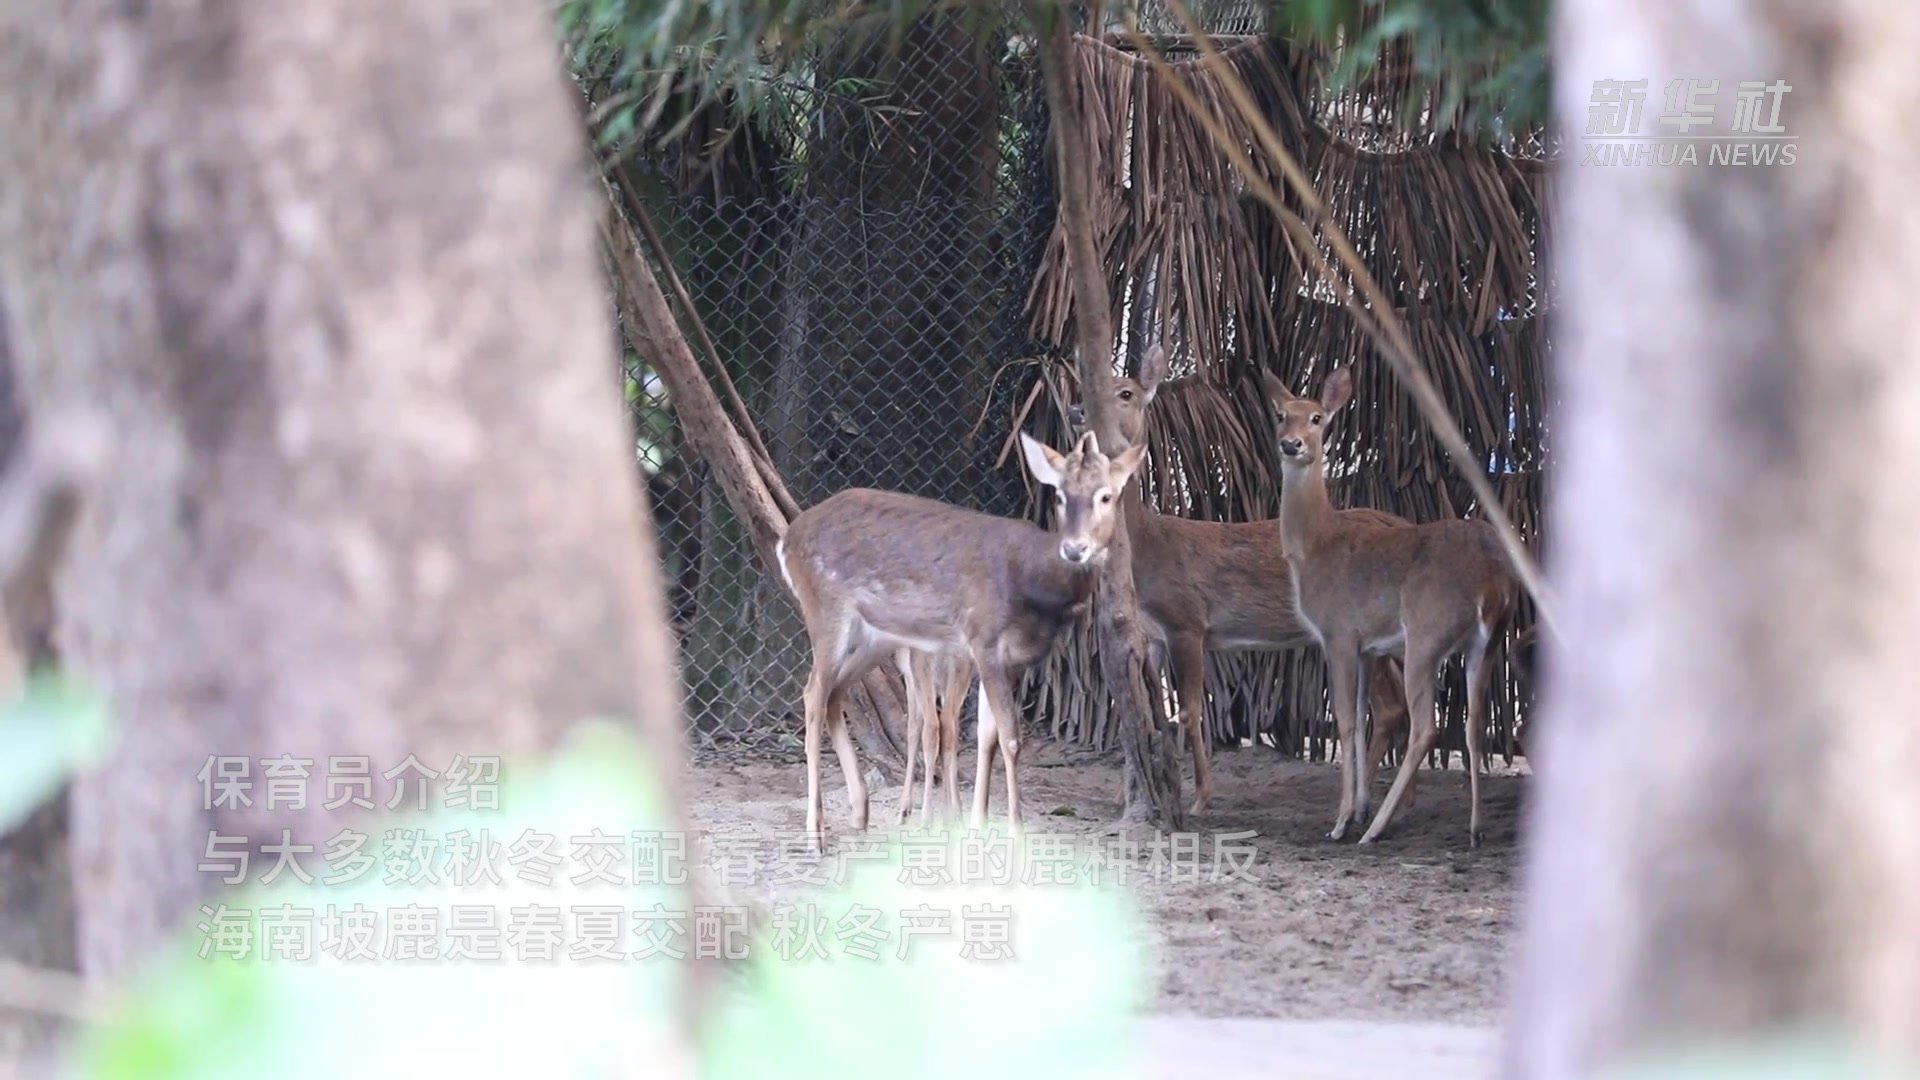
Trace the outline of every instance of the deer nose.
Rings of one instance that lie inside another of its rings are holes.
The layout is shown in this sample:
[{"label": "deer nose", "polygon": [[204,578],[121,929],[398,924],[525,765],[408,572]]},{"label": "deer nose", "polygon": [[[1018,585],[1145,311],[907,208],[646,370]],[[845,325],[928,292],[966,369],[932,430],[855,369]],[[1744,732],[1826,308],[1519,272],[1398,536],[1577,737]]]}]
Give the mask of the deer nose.
[{"label": "deer nose", "polygon": [[1060,549],[1061,557],[1070,563],[1078,564],[1085,561],[1090,551],[1090,545],[1087,541],[1078,539],[1070,539],[1061,541]]},{"label": "deer nose", "polygon": [[1085,422],[1085,411],[1082,405],[1075,404],[1068,407],[1067,413],[1070,423],[1076,427],[1084,426]]},{"label": "deer nose", "polygon": [[1279,448],[1283,454],[1290,457],[1299,455],[1303,448],[1303,441],[1297,437],[1286,437],[1279,440]]}]

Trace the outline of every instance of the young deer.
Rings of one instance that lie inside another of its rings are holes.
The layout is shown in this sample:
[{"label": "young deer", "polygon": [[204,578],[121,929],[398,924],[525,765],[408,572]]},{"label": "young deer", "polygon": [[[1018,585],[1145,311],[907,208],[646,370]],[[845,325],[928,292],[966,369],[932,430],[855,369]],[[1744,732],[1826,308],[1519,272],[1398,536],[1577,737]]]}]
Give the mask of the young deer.
[{"label": "young deer", "polygon": [[947,798],[946,816],[949,821],[959,818],[957,775],[957,737],[961,704],[973,677],[972,665],[963,654],[931,654],[902,648],[896,652],[895,662],[905,681],[908,700],[906,770],[897,820],[904,824],[911,808],[916,762],[916,746],[925,744],[925,783],[920,804],[921,824],[928,822],[937,762],[943,765]]},{"label": "young deer", "polygon": [[855,831],[867,827],[867,795],[841,709],[846,686],[903,648],[936,655],[962,654],[979,675],[978,766],[971,824],[985,828],[993,755],[1004,753],[1009,813],[1016,835],[1021,831],[1016,769],[1020,749],[1013,680],[1051,651],[1064,628],[1086,611],[1117,520],[1116,501],[1144,455],[1137,448],[1107,457],[1090,433],[1068,454],[1059,454],[1022,433],[1024,460],[1036,480],[1055,489],[1059,534],[1052,534],[1026,521],[998,517],[911,495],[867,489],[844,490],[800,514],[776,550],[783,574],[801,609],[812,645],[813,663],[805,694],[808,795],[807,829],[816,851],[824,847],[819,774],[821,727],[829,725],[847,784]]},{"label": "young deer", "polygon": [[[1295,608],[1292,572],[1284,556],[1277,522],[1221,523],[1157,514],[1147,507],[1139,486],[1128,488],[1122,501],[1129,532],[1141,618],[1150,642],[1150,666],[1162,672],[1170,659],[1180,715],[1194,759],[1195,794],[1190,813],[1203,813],[1211,796],[1210,749],[1204,726],[1205,653],[1231,651],[1280,651],[1309,647],[1317,640]],[[1156,344],[1144,356],[1139,379],[1115,378],[1111,387],[1123,442],[1128,448],[1145,446],[1148,409],[1169,369],[1166,352]],[[1397,672],[1382,664],[1370,684],[1374,729],[1364,762],[1366,781],[1371,786],[1374,770],[1389,752],[1393,735],[1406,724],[1407,710]],[[1387,526],[1410,525],[1405,519],[1376,510],[1353,510],[1357,518]],[[1354,755],[1354,743],[1343,735],[1342,759]],[[1075,425],[1083,422],[1084,412],[1076,404],[1070,412]]]},{"label": "young deer", "polygon": [[[1464,652],[1467,690],[1466,735],[1471,806],[1470,843],[1477,847],[1482,841],[1479,797],[1488,649],[1514,607],[1516,584],[1494,529],[1486,521],[1449,520],[1390,528],[1332,505],[1326,485],[1324,439],[1327,424],[1352,397],[1351,373],[1344,368],[1329,375],[1320,400],[1298,398],[1269,373],[1266,388],[1279,411],[1278,438],[1283,473],[1281,539],[1294,573],[1300,613],[1322,645],[1341,740],[1355,731],[1358,692],[1374,657],[1401,657],[1412,724],[1406,762],[1416,768],[1439,736],[1433,688],[1441,663]],[[1342,839],[1349,821],[1360,825],[1368,813],[1369,790],[1343,760],[1343,794],[1331,839]],[[1360,842],[1374,841],[1391,820],[1416,769],[1403,767]]]}]

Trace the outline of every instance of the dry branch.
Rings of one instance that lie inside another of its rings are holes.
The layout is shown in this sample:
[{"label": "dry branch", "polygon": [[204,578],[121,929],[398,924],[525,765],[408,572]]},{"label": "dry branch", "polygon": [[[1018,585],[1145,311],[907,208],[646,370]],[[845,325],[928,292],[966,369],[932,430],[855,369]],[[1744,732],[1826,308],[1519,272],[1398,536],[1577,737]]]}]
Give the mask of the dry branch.
[{"label": "dry branch", "polygon": [[[1357,320],[1379,320],[1375,341],[1415,400],[1427,422],[1481,502],[1481,511],[1498,532],[1515,571],[1533,602],[1536,616],[1551,632],[1554,626],[1552,597],[1536,563],[1505,512],[1498,497],[1419,362],[1410,339],[1394,307],[1335,220],[1316,189],[1265,118],[1242,79],[1229,67],[1222,67],[1223,83],[1234,107],[1256,137],[1256,143],[1284,175],[1289,189],[1304,211],[1301,216],[1319,228],[1351,275],[1353,290],[1348,293]],[[1289,212],[1264,178],[1248,167],[1242,171],[1251,189],[1279,216]],[[1167,2],[1196,36],[1202,31],[1178,0]],[[1222,55],[1204,38],[1199,45],[1209,60]],[[1357,296],[1365,296],[1367,311],[1363,316]]]},{"label": "dry branch", "polygon": [[767,492],[788,519],[799,514],[800,507],[778,473],[772,458],[713,341],[676,267],[646,204],[623,170],[613,170],[619,194],[625,195],[624,206],[635,222],[666,277],[681,315],[692,329],[722,390],[738,424],[738,429],[751,453],[753,464]]},{"label": "dry branch", "polygon": [[[647,358],[667,387],[679,422],[693,450],[713,470],[728,504],[745,527],[763,567],[777,574],[776,548],[790,520],[770,492],[750,448],[729,419],[717,395],[700,372],[690,346],[679,327],[615,191],[610,182],[602,239],[612,273],[616,309],[637,351]],[[891,732],[903,729],[904,691],[896,674],[877,670],[860,683],[866,694],[849,696],[849,724],[867,760],[892,780],[904,775],[904,759]]]},{"label": "dry branch", "polygon": [[[1276,514],[1278,488],[1257,376],[1263,369],[1300,388],[1335,365],[1353,367],[1362,405],[1336,432],[1344,504],[1377,507],[1420,520],[1471,513],[1482,500],[1471,480],[1447,464],[1449,449],[1422,420],[1422,405],[1377,355],[1382,335],[1369,303],[1348,307],[1360,284],[1331,241],[1303,229],[1303,206],[1268,155],[1250,152],[1261,139],[1229,86],[1241,84],[1324,198],[1325,216],[1342,230],[1406,330],[1428,379],[1479,462],[1494,461],[1493,499],[1534,546],[1543,486],[1545,303],[1539,251],[1548,216],[1546,171],[1538,161],[1448,138],[1367,131],[1350,118],[1367,110],[1321,94],[1318,59],[1306,50],[1271,41],[1239,42],[1179,63],[1156,62],[1080,36],[1073,42],[1084,122],[1078,144],[1100,186],[1092,201],[1112,312],[1131,302],[1131,335],[1157,331],[1173,346],[1178,374],[1152,413],[1146,495],[1160,511],[1215,520],[1259,520]],[[1318,668],[1296,657],[1248,655],[1210,659],[1208,719],[1217,740],[1270,736],[1285,749],[1322,755],[1325,707]],[[1098,660],[1088,639],[1070,642],[1036,690],[1057,734],[1103,743],[1112,733],[1104,695],[1085,692]],[[1062,341],[1077,315],[1062,226],[1057,223],[1029,299],[1030,326],[1042,340]],[[1510,671],[1495,683],[1490,712],[1496,746],[1514,747],[1515,726],[1532,696],[1526,676]],[[1462,705],[1455,672],[1442,689],[1442,713],[1453,727]]]}]

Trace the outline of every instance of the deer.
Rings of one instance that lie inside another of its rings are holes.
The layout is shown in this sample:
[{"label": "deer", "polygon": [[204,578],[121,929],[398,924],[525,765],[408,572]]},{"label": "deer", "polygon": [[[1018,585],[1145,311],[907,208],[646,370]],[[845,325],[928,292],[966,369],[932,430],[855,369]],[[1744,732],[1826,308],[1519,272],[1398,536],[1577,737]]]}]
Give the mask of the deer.
[{"label": "deer", "polygon": [[[1158,514],[1147,506],[1138,483],[1123,496],[1123,513],[1130,538],[1140,616],[1149,640],[1149,667],[1159,673],[1170,667],[1181,725],[1187,734],[1195,775],[1195,794],[1189,813],[1204,813],[1211,798],[1210,748],[1204,724],[1205,658],[1209,652],[1290,650],[1315,646],[1317,639],[1296,610],[1291,570],[1283,551],[1277,519],[1232,524]],[[1142,358],[1139,378],[1116,377],[1110,384],[1122,447],[1145,447],[1148,411],[1169,371],[1166,349],[1156,343]],[[1407,710],[1399,678],[1383,663],[1371,683],[1373,730],[1365,758],[1366,783],[1371,787],[1375,769],[1391,750],[1393,736],[1406,724]],[[1378,510],[1356,509],[1348,512],[1385,527],[1411,524],[1406,519]],[[1074,404],[1068,417],[1076,427],[1085,423],[1085,409]],[[1342,736],[1341,757],[1353,757],[1358,745]]]},{"label": "deer", "polygon": [[985,831],[994,754],[1004,760],[1009,817],[1016,840],[1023,839],[1017,771],[1020,744],[1013,682],[1051,652],[1068,627],[1086,614],[1118,520],[1116,501],[1140,464],[1144,452],[1135,447],[1107,456],[1090,432],[1064,455],[1021,432],[1023,459],[1034,480],[1053,489],[1058,531],[909,494],[861,488],[843,490],[797,515],[776,548],[776,559],[802,614],[813,656],[804,696],[807,797],[806,830],[815,853],[825,850],[819,774],[822,730],[829,727],[847,787],[854,832],[867,827],[868,797],[842,710],[847,686],[902,649],[933,655],[964,657],[978,675],[978,757],[971,825]]},{"label": "deer", "polygon": [[[1469,846],[1483,843],[1480,802],[1489,646],[1503,631],[1516,603],[1517,582],[1493,526],[1484,520],[1449,519],[1390,528],[1351,510],[1335,510],[1327,489],[1325,436],[1329,423],[1352,398],[1351,369],[1341,368],[1328,375],[1319,399],[1295,397],[1281,380],[1267,372],[1264,386],[1278,412],[1277,437],[1283,482],[1279,533],[1293,575],[1297,609],[1321,646],[1341,739],[1355,732],[1360,693],[1375,658],[1394,657],[1401,661],[1411,726],[1406,761],[1414,767],[1429,754],[1440,731],[1433,692],[1440,666],[1455,655],[1464,655],[1467,697],[1466,738],[1470,795]],[[1330,840],[1342,840],[1349,823],[1359,827],[1367,818],[1370,789],[1343,760],[1342,797]],[[1402,768],[1359,843],[1372,844],[1390,824],[1416,769]]]},{"label": "deer", "polygon": [[960,654],[931,654],[903,648],[895,652],[895,664],[905,683],[908,701],[906,732],[907,753],[902,793],[896,822],[904,825],[910,813],[914,783],[917,745],[924,744],[926,761],[925,784],[920,803],[920,821],[923,826],[928,823],[937,761],[943,768],[947,798],[946,817],[949,822],[959,817],[957,743],[961,703],[974,677],[971,662]]}]

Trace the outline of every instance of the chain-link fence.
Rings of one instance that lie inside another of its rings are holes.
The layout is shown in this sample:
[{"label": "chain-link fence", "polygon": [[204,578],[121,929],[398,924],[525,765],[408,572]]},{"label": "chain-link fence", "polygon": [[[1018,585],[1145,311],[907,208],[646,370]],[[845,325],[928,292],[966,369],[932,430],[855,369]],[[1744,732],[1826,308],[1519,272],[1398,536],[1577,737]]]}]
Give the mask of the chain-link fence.
[{"label": "chain-link fence", "polygon": [[[645,198],[702,324],[781,476],[802,508],[851,485],[906,491],[1006,516],[1035,516],[1029,485],[1009,441],[1018,428],[1061,441],[1069,368],[1052,315],[1044,315],[1054,191],[1044,98],[1033,56],[1012,32],[986,36],[930,16],[894,50],[860,43],[822,57],[805,82],[743,127],[725,130],[696,115],[668,152],[635,156],[621,166]],[[762,565],[719,488],[687,446],[663,387],[643,358],[629,354],[629,388],[662,549],[695,749],[791,754],[801,747],[800,701],[810,659],[800,620],[778,572]],[[1193,330],[1204,288],[1178,278],[1208,271],[1204,253],[1153,255],[1154,265],[1128,265],[1127,251],[1161,251],[1137,214],[1112,237],[1121,330],[1128,352],[1170,333],[1195,379],[1176,415],[1156,421],[1154,454],[1187,462],[1178,481],[1162,470],[1148,492],[1167,511],[1227,521],[1269,516],[1277,509],[1278,478],[1265,482],[1263,449],[1205,450],[1203,444],[1260,430],[1263,407],[1251,376],[1264,368],[1298,380],[1304,354],[1349,364],[1370,354],[1358,331],[1330,342],[1326,326],[1349,326],[1328,303],[1302,317],[1297,252],[1254,236],[1266,325],[1291,320],[1261,343],[1241,306],[1225,305],[1211,336]],[[1253,662],[1224,656],[1210,662],[1208,714],[1219,744],[1258,738],[1293,753],[1322,752],[1328,729],[1316,655]],[[1362,370],[1362,382],[1384,402],[1361,440],[1373,469],[1349,486],[1365,503],[1423,518],[1456,511],[1444,478],[1393,447],[1427,439],[1383,372]],[[1061,693],[1059,682],[1097,678],[1086,630],[1028,682],[1027,700],[1057,734],[1108,746],[1105,707],[1073,704],[1103,694]],[[1545,438],[1535,421],[1540,343],[1529,313],[1523,358],[1487,353],[1525,426],[1524,448],[1494,446],[1490,454],[1532,456]],[[1115,133],[1141,176],[1156,117],[1135,114]],[[1534,471],[1502,480],[1534,524],[1541,489]],[[1224,2],[1228,33],[1258,31],[1248,5]],[[1280,60],[1274,77],[1303,99],[1307,68]],[[1509,303],[1498,302],[1501,321],[1454,337],[1508,333]],[[1257,220],[1239,195],[1225,194],[1222,215]],[[1392,199],[1390,185],[1359,183],[1353,199]],[[1514,440],[1482,415],[1475,441]],[[1401,230],[1408,215],[1371,209],[1368,219]],[[1438,346],[1435,363],[1474,365]],[[1487,265],[1485,252],[1463,251],[1462,264]],[[1341,168],[1373,168],[1365,150]],[[1194,362],[1208,348],[1243,354]],[[1480,292],[1467,289],[1459,303],[1484,307]],[[1243,459],[1202,476],[1222,454]],[[1273,693],[1282,681],[1312,693]]]},{"label": "chain-link fence", "polygon": [[[783,481],[803,508],[849,486],[901,490],[1004,515],[1020,515],[1027,504],[1024,478],[1000,458],[1012,410],[1036,377],[1023,307],[1052,218],[1041,165],[1044,113],[1031,64],[1012,52],[1005,35],[981,41],[969,28],[925,20],[896,55],[864,44],[826,58],[807,93],[795,95],[785,130],[759,131],[752,176],[735,175],[717,192],[712,170],[672,157],[642,163],[662,237]],[[662,386],[640,357],[630,356],[630,394],[643,436],[642,455],[661,539],[696,749],[745,745],[764,752],[798,751],[801,743],[800,700],[811,657],[797,611],[777,572],[762,565],[719,490],[684,443]]]}]

